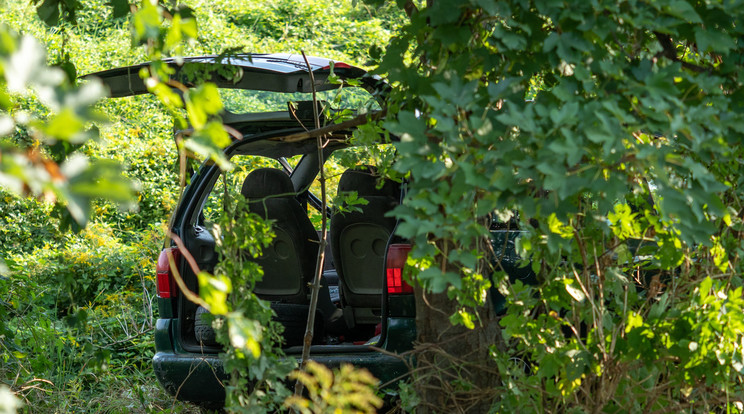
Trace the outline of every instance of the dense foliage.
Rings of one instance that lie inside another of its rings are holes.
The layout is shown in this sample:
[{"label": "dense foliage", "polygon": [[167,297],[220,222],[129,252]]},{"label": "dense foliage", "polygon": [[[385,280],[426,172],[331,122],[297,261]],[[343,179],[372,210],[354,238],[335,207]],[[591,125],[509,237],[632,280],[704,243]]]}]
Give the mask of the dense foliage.
[{"label": "dense foliage", "polygon": [[[398,214],[404,221],[398,232],[415,240],[415,279],[429,291],[428,303],[445,294],[460,306],[444,308],[454,322],[475,328],[473,334],[489,326],[486,297],[492,282],[507,299],[508,311],[500,321],[504,341],[491,349],[499,368],[485,373],[500,379],[495,392],[466,377],[448,392],[427,394],[422,411],[454,410],[472,402],[474,388],[500,411],[563,412],[568,410],[622,412],[741,410],[744,388],[742,290],[742,134],[744,127],[742,100],[741,2],[653,1],[607,1],[570,3],[545,1],[435,0],[426,3],[404,2],[411,21],[389,46],[379,68],[397,85],[396,116],[385,125],[402,137],[396,169],[411,173],[410,191]],[[522,232],[516,244],[540,281],[532,287],[506,277],[499,267],[483,271],[483,251],[473,247],[490,234],[480,219],[496,210],[496,220]],[[419,376],[441,366],[437,355],[429,366],[420,366]],[[432,382],[415,382],[423,394]],[[423,306],[416,311],[437,315]],[[442,327],[440,341],[449,338]]]},{"label": "dense foliage", "polygon": [[[3,69],[0,94],[0,210],[0,345],[3,361],[0,378],[33,411],[188,411],[163,395],[150,372],[154,256],[162,243],[162,227],[178,196],[180,176],[171,127],[189,117],[207,146],[184,142],[181,146],[218,160],[224,133],[212,123],[221,105],[208,85],[176,101],[163,87],[152,97],[104,101],[89,109],[101,94],[94,84],[75,86],[75,75],[172,55],[195,55],[235,50],[253,52],[303,51],[364,65],[376,62],[393,87],[384,127],[401,137],[391,171],[410,180],[398,232],[415,243],[410,274],[417,287],[420,340],[413,386],[402,386],[403,407],[421,411],[640,412],[744,410],[744,376],[742,272],[742,132],[742,2],[700,2],[683,0],[564,3],[548,1],[441,0],[355,3],[285,0],[274,2],[193,1],[169,11],[145,1],[129,14],[127,1],[45,1],[35,7],[20,1],[9,2],[0,19],[0,65]],[[234,321],[240,332],[228,332],[225,342],[233,341],[234,361],[269,358],[272,338],[260,336],[267,309],[254,309],[246,320],[231,311],[261,304],[228,302],[230,269],[219,268],[214,278],[203,277],[205,297],[214,281],[212,312]],[[333,374],[312,365],[309,373],[295,374],[309,389],[309,399],[289,399],[286,404],[309,410],[342,406],[336,383],[349,378],[365,391],[372,379],[346,370]],[[491,223],[520,233],[515,245],[538,282],[527,285],[504,274],[487,243]],[[507,313],[496,317],[489,298],[504,295]],[[274,381],[276,377],[236,363],[249,376]],[[70,235],[63,228],[91,220],[86,229]],[[286,394],[262,395],[263,401],[278,406]],[[117,173],[119,164],[136,185],[133,189]],[[233,403],[236,410],[254,401],[255,394]],[[41,49],[26,34],[47,45],[48,63]],[[28,195],[57,202],[56,206],[21,197]],[[9,400],[4,388],[0,389],[0,406]],[[404,22],[402,30],[388,42],[391,31]],[[149,76],[162,80],[157,63]]]},{"label": "dense foliage", "polygon": [[[6,99],[4,82],[1,108],[16,124],[0,138],[0,176],[6,178],[0,198],[0,306],[0,346],[3,356],[0,381],[11,388],[30,412],[131,412],[192,411],[165,396],[151,371],[154,289],[154,261],[165,237],[163,229],[180,193],[178,153],[171,134],[174,122],[212,118],[216,108],[208,106],[212,91],[206,86],[187,97],[185,109],[167,100],[168,94],[99,101],[91,114],[96,116],[95,133],[70,139],[51,134],[58,130],[47,126],[65,105],[52,108],[37,87],[29,92],[13,89]],[[120,1],[108,5],[101,1],[65,2],[45,1],[35,6],[21,0],[3,3],[1,57],[24,56],[16,49],[2,49],[25,34],[37,38],[47,47],[48,64],[57,64],[60,69],[48,69],[73,92],[74,76],[173,55],[200,55],[226,52],[300,52],[330,57],[359,65],[369,64],[368,48],[384,44],[400,17],[391,6],[376,10],[342,1],[284,1],[272,5],[262,2],[195,2],[168,12],[145,1],[134,12],[122,11]],[[87,192],[101,197],[83,199],[85,208],[75,211],[69,197],[54,187],[41,187],[38,175],[18,175],[25,170],[8,168],[8,161],[23,159],[33,149],[42,168],[64,164],[64,159],[110,160],[90,162],[96,172],[104,171],[99,167],[121,165],[124,177],[134,184],[134,195],[124,199],[125,190],[89,175],[86,182],[109,188]],[[78,101],[82,110],[90,107],[99,95]],[[23,197],[30,193],[59,203],[55,205]],[[28,184],[31,192],[21,184],[8,187],[7,178]],[[36,47],[38,63],[44,63],[44,50]],[[3,409],[10,406],[2,387]],[[25,122],[26,113],[39,123]],[[284,402],[279,396],[272,396],[278,405]],[[76,225],[90,221],[83,231]],[[89,127],[86,118],[76,125]],[[7,76],[10,67],[3,59]],[[209,121],[201,125],[208,131]]]}]

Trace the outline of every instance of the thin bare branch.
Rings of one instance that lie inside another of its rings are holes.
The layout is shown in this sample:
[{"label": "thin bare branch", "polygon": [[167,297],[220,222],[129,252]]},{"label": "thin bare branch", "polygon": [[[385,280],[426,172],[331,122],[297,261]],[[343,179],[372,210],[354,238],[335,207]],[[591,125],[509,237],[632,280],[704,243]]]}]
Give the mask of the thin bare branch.
[{"label": "thin bare branch", "polygon": [[[321,200],[321,230],[320,241],[317,256],[315,274],[311,289],[311,297],[300,365],[300,370],[304,370],[310,355],[310,349],[314,333],[315,312],[317,308],[321,280],[325,259],[325,254],[327,239],[327,201],[324,168],[323,145],[323,140],[327,133],[315,135],[317,141],[318,163],[320,176]],[[310,65],[303,50],[302,55],[306,63],[311,81],[313,104],[313,112],[315,123],[316,131],[321,130],[317,104],[318,106],[315,84],[315,79]],[[295,382],[295,395],[300,396],[304,387],[301,381]]]},{"label": "thin bare branch", "polygon": [[416,6],[413,2],[413,0],[407,0],[403,8],[409,18],[411,18],[412,17],[414,13],[418,12],[418,8]]},{"label": "thin bare branch", "polygon": [[384,116],[386,111],[382,110],[366,114],[359,115],[349,120],[335,124],[322,127],[309,131],[292,134],[276,138],[276,139],[287,142],[295,142],[302,141],[307,139],[320,137],[339,131],[345,130],[365,124],[369,122],[379,120]]},{"label": "thin bare branch", "polygon": [[[186,285],[181,276],[174,258],[172,252],[167,251],[170,269],[179,288],[186,298],[196,304],[202,306],[208,310],[210,310],[210,306],[195,293],[190,290]],[[187,261],[195,275],[199,274],[200,270],[194,258],[186,248],[183,242],[177,235],[170,233],[169,236],[176,244],[181,253]]]}]

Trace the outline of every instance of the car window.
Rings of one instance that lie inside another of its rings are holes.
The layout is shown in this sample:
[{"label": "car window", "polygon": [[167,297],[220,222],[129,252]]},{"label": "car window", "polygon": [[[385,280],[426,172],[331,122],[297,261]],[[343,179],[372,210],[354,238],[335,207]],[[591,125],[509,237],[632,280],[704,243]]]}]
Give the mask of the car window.
[{"label": "car window", "polygon": [[204,223],[210,225],[218,222],[223,208],[224,193],[225,187],[224,174],[220,174],[213,188],[213,190],[206,199],[202,211],[201,216]]},{"label": "car window", "polygon": [[[262,112],[287,111],[289,102],[312,101],[312,93],[283,93],[264,91],[233,89],[220,89],[220,95],[226,110],[235,114]],[[346,109],[357,111],[379,110],[380,106],[366,90],[356,87],[347,87],[328,91],[321,91],[317,93],[318,101],[327,103],[335,110],[342,110]]]}]

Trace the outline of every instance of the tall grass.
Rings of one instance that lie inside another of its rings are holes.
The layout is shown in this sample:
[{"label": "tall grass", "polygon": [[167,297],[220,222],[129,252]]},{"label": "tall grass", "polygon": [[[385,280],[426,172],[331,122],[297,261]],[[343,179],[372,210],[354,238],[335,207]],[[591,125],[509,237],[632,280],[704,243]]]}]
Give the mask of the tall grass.
[{"label": "tall grass", "polygon": [[[101,125],[101,138],[80,149],[89,156],[115,159],[126,167],[126,174],[140,185],[138,204],[127,210],[105,202],[95,203],[93,222],[78,234],[62,227],[58,212],[42,201],[18,198],[0,190],[0,256],[6,259],[7,268],[0,268],[0,385],[8,386],[24,403],[23,413],[107,412],[111,413],[194,412],[195,408],[174,401],[158,385],[150,364],[154,350],[152,330],[157,311],[153,308],[155,259],[162,244],[163,229],[179,195],[175,150],[171,136],[172,123],[154,98],[143,96],[101,102],[98,107],[110,121]],[[185,46],[184,55],[214,54],[229,50],[248,52],[304,52],[364,66],[370,63],[368,48],[385,43],[401,17],[382,9],[374,10],[342,0],[279,0],[274,2],[227,0],[185,2],[196,11],[200,29],[199,41]],[[83,0],[76,24],[48,28],[37,18],[33,4],[27,0],[7,0],[3,3],[0,23],[34,37],[46,45],[50,64],[68,60],[75,65],[78,75],[145,61],[143,49],[131,45],[128,19],[113,19],[105,0]],[[24,110],[45,114],[46,110],[32,99],[23,103]],[[12,139],[33,144],[33,139],[20,130]]]}]

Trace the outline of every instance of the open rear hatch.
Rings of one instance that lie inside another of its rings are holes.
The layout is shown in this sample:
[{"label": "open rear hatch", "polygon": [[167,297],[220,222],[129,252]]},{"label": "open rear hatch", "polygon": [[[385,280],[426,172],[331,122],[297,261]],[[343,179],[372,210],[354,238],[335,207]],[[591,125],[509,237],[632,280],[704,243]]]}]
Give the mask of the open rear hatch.
[{"label": "open rear hatch", "polygon": [[[233,95],[251,91],[259,95],[266,92],[285,94],[306,95],[294,108],[287,108],[286,104],[270,106],[258,111],[238,105],[232,108],[227,101],[225,111],[220,115],[224,124],[241,133],[244,137],[284,129],[300,128],[310,130],[314,129],[312,102],[308,96],[313,90],[308,64],[312,71],[316,93],[338,90],[341,85],[328,81],[332,73],[343,82],[350,78],[359,80],[361,89],[374,96],[384,89],[384,84],[377,76],[367,76],[364,69],[323,58],[307,56],[307,61],[301,54],[237,54],[165,59],[164,62],[175,71],[171,79],[187,87],[193,87],[202,82],[212,82],[222,91],[232,91]],[[109,90],[110,96],[115,98],[139,95],[149,92],[145,82],[140,75],[141,71],[149,67],[151,62],[97,72],[85,75],[82,79],[99,78]],[[231,137],[235,140],[242,139],[233,133]],[[344,129],[341,124],[336,130]]]},{"label": "open rear hatch", "polygon": [[[301,55],[291,54],[241,54],[226,56],[209,56],[165,59],[164,62],[176,70],[172,78],[187,86],[194,86],[194,82],[198,79],[215,83],[220,88],[279,92],[286,93],[301,92],[308,93],[313,91],[307,65]],[[151,62],[107,70],[86,75],[82,78],[99,77],[109,89],[111,97],[122,97],[138,95],[149,92],[140,74],[141,69],[149,67]],[[327,81],[333,64],[334,73],[342,79],[361,78],[366,72],[362,69],[343,63],[334,63],[328,59],[313,57],[308,57],[308,62],[313,71],[316,91],[332,90],[338,86]],[[375,88],[377,80],[369,78],[367,87]]]},{"label": "open rear hatch", "polygon": [[[251,54],[253,55],[209,56],[165,60],[175,70],[172,79],[188,87],[194,87],[199,82],[212,82],[221,90],[233,91],[233,95],[223,95],[223,100],[238,102],[236,107],[227,104],[225,112],[221,116],[223,123],[238,133],[230,134],[235,142],[225,151],[231,155],[252,154],[282,160],[287,156],[310,153],[309,148],[315,146],[313,104],[307,95],[313,91],[321,92],[337,90],[341,85],[328,81],[332,73],[343,81],[347,79],[359,79],[367,97],[375,97],[382,84],[378,78],[367,76],[363,69],[321,58],[308,57],[308,62],[300,55],[282,54]],[[194,225],[194,220],[209,190],[204,189],[214,184],[215,171],[201,171],[183,195],[174,213],[171,230],[184,240],[189,251],[203,270],[211,271],[217,259],[213,240],[206,229]],[[160,295],[161,318],[178,318],[177,328],[173,333],[184,350],[194,352],[216,352],[220,349],[216,343],[205,344],[201,339],[213,334],[208,326],[199,325],[200,310],[178,292],[172,280],[168,280],[169,271],[166,261],[158,272],[158,282],[168,294]],[[99,77],[109,89],[112,97],[126,97],[149,93],[140,72],[151,64],[144,63],[90,74],[83,78]],[[340,136],[339,144],[347,139],[356,123],[328,123],[321,131]],[[178,259],[181,274],[189,290],[198,291],[196,280],[182,256]],[[244,93],[258,93],[250,98],[265,103],[259,111],[239,106]],[[290,317],[284,323],[301,323],[301,327],[293,331],[303,332],[305,318]],[[285,99],[271,101],[266,93],[286,95]],[[281,320],[286,306],[280,304],[275,310]],[[319,202],[310,193],[308,202],[314,205]],[[307,62],[312,71],[315,87],[311,86],[311,79]]]}]

